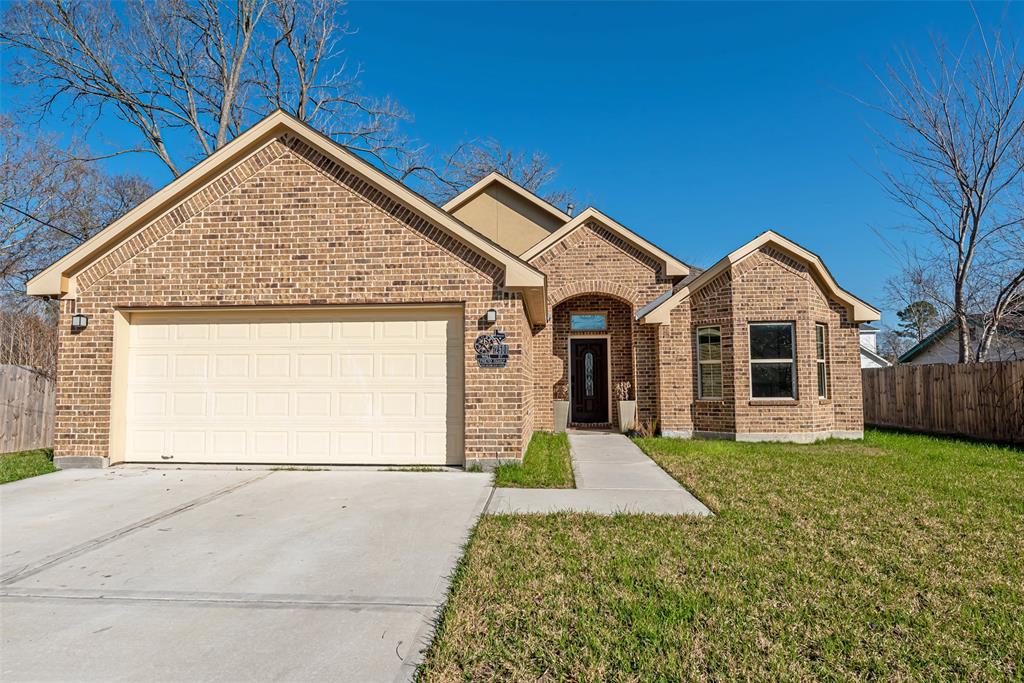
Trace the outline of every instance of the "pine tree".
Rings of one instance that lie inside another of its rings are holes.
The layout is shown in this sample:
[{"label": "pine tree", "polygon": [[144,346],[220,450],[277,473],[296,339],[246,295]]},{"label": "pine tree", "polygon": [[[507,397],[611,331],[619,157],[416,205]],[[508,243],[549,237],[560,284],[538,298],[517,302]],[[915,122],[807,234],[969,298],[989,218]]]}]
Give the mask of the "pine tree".
[{"label": "pine tree", "polygon": [[896,333],[900,338],[911,339],[916,343],[921,341],[932,332],[938,321],[939,315],[937,310],[931,303],[922,300],[914,302],[896,313],[900,321]]}]

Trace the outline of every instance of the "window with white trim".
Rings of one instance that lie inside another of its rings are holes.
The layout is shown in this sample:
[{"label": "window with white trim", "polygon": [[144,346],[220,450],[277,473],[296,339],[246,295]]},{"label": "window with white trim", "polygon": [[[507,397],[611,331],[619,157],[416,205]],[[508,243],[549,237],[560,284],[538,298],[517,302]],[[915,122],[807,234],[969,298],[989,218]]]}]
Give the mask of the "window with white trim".
[{"label": "window with white trim", "polygon": [[826,349],[827,329],[825,325],[821,324],[815,324],[816,354],[817,377],[818,397],[822,399],[828,398],[827,375],[827,364]]},{"label": "window with white trim", "polygon": [[751,398],[758,399],[796,398],[796,378],[794,324],[790,322],[771,322],[749,324],[750,356]]},{"label": "window with white trim", "polygon": [[705,399],[722,399],[721,331],[719,327],[697,327],[698,387],[698,398]]}]

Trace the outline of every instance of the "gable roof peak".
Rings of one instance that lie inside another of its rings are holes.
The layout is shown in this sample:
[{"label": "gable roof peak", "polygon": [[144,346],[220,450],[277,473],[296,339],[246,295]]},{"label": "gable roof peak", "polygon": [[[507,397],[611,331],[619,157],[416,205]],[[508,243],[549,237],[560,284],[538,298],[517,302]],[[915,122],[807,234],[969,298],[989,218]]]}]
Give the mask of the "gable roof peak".
[{"label": "gable roof peak", "polygon": [[593,206],[588,206],[563,226],[535,245],[521,255],[522,260],[530,261],[564,239],[576,229],[592,221],[597,222],[635,247],[663,264],[665,274],[670,277],[684,277],[692,272],[692,267],[683,262],[608,216]]},{"label": "gable roof peak", "polygon": [[122,244],[134,234],[176,207],[195,192],[213,182],[225,172],[283,134],[293,136],[378,189],[504,270],[506,288],[522,292],[533,319],[543,321],[543,303],[544,275],[517,256],[484,237],[383,171],[282,109],[276,109],[134,208],[32,278],[27,285],[27,294],[41,296],[75,296],[75,276],[90,264]]},{"label": "gable roof peak", "polygon": [[494,184],[503,186],[557,219],[563,223],[571,220],[571,216],[530,190],[524,187],[505,175],[496,170],[493,170],[471,186],[467,188],[445,203],[441,208],[450,213],[456,210],[480,194],[488,187]]},{"label": "gable roof peak", "polygon": [[844,305],[848,310],[852,321],[859,323],[880,320],[880,311],[840,287],[819,256],[773,230],[764,231],[752,240],[741,246],[718,261],[713,265],[675,290],[671,296],[649,310],[643,312],[642,323],[663,324],[669,322],[671,311],[683,301],[735,264],[769,244],[783,250],[808,265],[814,273],[821,286],[836,300]]}]

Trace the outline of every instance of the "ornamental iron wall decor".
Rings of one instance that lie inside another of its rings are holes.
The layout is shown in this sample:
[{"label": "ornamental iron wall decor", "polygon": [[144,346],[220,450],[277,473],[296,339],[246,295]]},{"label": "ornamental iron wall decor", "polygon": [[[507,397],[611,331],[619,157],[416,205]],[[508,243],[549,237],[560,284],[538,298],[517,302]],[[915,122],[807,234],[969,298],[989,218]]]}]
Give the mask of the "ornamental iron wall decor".
[{"label": "ornamental iron wall decor", "polygon": [[506,336],[502,331],[496,331],[492,334],[479,335],[474,342],[474,348],[476,352],[476,359],[479,367],[502,368],[507,365],[509,353],[508,345],[503,343]]}]

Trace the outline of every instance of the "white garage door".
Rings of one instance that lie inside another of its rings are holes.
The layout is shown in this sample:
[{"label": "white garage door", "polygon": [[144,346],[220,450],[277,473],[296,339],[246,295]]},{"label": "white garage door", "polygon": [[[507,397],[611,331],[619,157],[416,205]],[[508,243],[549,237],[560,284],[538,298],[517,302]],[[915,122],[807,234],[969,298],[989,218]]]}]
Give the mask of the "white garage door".
[{"label": "white garage door", "polygon": [[125,460],[132,462],[332,464],[455,464],[463,462],[463,383],[461,311],[449,309],[406,308],[402,309],[363,309],[312,314],[295,312],[152,314],[133,313],[130,317],[125,417]]}]

